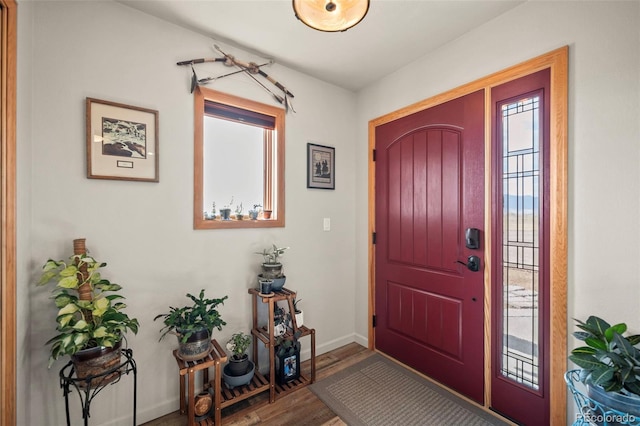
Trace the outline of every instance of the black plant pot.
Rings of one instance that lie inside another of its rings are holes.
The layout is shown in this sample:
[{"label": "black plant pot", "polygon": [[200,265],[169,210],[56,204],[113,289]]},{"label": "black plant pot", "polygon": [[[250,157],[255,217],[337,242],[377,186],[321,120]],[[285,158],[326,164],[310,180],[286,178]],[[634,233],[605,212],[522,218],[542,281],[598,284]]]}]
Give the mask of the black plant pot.
[{"label": "black plant pot", "polygon": [[235,358],[235,355],[229,358],[228,370],[227,371],[228,375],[233,376],[240,376],[245,375],[248,371],[250,367],[249,359],[247,354],[244,354],[242,358],[239,359]]}]

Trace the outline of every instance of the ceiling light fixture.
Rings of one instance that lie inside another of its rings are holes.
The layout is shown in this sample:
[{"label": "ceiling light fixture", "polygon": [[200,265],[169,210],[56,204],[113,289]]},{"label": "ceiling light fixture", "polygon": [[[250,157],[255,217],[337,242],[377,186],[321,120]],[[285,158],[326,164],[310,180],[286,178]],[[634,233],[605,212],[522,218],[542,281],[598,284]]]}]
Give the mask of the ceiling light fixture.
[{"label": "ceiling light fixture", "polygon": [[334,32],[345,31],[359,23],[367,14],[369,7],[370,0],[292,0],[295,15],[301,21],[308,26],[319,31]]}]

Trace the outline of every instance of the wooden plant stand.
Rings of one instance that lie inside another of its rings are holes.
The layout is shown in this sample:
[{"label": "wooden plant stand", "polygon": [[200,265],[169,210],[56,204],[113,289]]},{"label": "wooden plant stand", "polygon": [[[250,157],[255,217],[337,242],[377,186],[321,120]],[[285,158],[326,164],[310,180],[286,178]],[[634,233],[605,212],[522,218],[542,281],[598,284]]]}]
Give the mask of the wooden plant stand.
[{"label": "wooden plant stand", "polygon": [[[308,385],[314,382],[316,374],[315,353],[315,329],[309,328],[305,326],[298,327],[294,314],[295,312],[293,301],[296,297],[296,292],[283,288],[279,291],[275,291],[273,296],[269,297],[262,295],[258,289],[249,289],[248,291],[252,296],[253,323],[251,332],[253,337],[253,357],[256,367],[256,375],[259,371],[258,358],[258,348],[257,341],[259,340],[267,347],[269,354],[269,370],[268,381],[270,393],[269,403],[275,402],[276,396],[280,396],[284,395]],[[311,376],[308,377],[301,372],[299,378],[285,384],[276,383],[275,376],[275,337],[273,332],[274,328],[274,307],[277,301],[286,300],[290,311],[293,331],[289,331],[283,336],[290,339],[296,331],[300,332],[300,338],[307,336],[311,336]],[[260,327],[258,321],[258,301],[268,304],[268,321],[266,326]]]},{"label": "wooden plant stand", "polygon": [[[179,358],[177,349],[172,352],[178,364],[180,376],[180,414],[187,414],[188,420],[188,426],[203,425],[221,425],[221,410],[225,408],[269,389],[269,381],[256,370],[252,381],[248,384],[231,389],[227,389],[222,383],[222,369],[228,357],[215,339],[211,341],[212,347],[211,353],[204,358],[196,361],[185,361]],[[213,389],[213,403],[208,415],[203,418],[196,419],[195,412],[195,376],[197,371],[202,371],[203,381],[203,390]],[[213,380],[209,381],[209,371],[210,367],[214,367],[214,375]],[[189,381],[187,390],[185,380]]]}]

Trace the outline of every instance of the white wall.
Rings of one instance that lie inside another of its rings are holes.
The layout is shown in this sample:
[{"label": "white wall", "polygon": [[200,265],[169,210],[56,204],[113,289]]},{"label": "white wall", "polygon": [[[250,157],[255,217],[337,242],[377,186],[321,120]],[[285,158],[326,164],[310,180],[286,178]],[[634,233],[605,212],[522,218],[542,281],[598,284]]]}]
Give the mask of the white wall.
[{"label": "white wall", "polygon": [[[361,91],[358,97],[358,132],[356,192],[358,210],[365,211],[367,206],[367,121],[560,47],[569,45],[569,236],[568,332],[574,331],[572,317],[584,319],[593,313],[615,322],[627,322],[633,330],[640,331],[637,305],[640,301],[640,219],[640,2],[529,1]],[[357,223],[357,243],[356,333],[367,335],[367,228],[365,221]],[[569,349],[577,343],[570,337]]]},{"label": "white wall", "polygon": [[[211,297],[230,296],[221,312],[228,325],[215,336],[223,344],[234,331],[249,331],[251,316],[248,288],[255,286],[261,258],[253,253],[273,243],[292,247],[283,258],[288,279],[287,286],[297,290],[305,313],[305,322],[317,329],[318,354],[353,341],[354,272],[354,141],[355,94],[274,64],[267,70],[295,94],[294,106],[297,113],[286,115],[286,227],[282,229],[193,231],[192,226],[193,172],[193,98],[189,91],[190,69],[176,66],[176,61],[212,55],[213,41],[113,2],[43,2],[33,2],[33,24],[21,22],[31,32],[19,42],[19,56],[32,66],[23,78],[30,86],[19,92],[18,104],[32,107],[19,122],[20,144],[18,166],[25,180],[21,185],[19,252],[23,259],[19,281],[19,317],[29,317],[31,321],[18,322],[19,358],[30,375],[20,380],[18,399],[21,408],[30,401],[27,413],[20,409],[19,424],[41,425],[64,424],[63,396],[57,379],[64,360],[47,369],[48,348],[43,345],[54,333],[55,312],[47,290],[33,287],[43,263],[50,257],[61,259],[71,255],[73,238],[86,237],[91,254],[108,263],[104,276],[123,285],[128,304],[127,312],[141,321],[140,333],[127,339],[138,365],[138,419],[139,424],[178,409],[178,372],[170,351],[177,345],[172,338],[158,343],[160,324],[152,321],[155,315],[187,301],[185,294],[204,288]],[[90,97],[159,110],[160,183],[86,179],[85,167],[85,97]],[[306,143],[311,141],[336,147],[336,191],[306,189]],[[111,413],[116,412],[117,424],[131,424],[131,379],[105,389],[92,406],[91,425],[108,424]],[[211,88],[273,105],[271,96],[242,74],[217,81]],[[71,402],[75,424],[81,420],[75,393]],[[202,76],[225,71],[214,64],[207,64]],[[322,230],[322,217],[331,217],[332,230],[326,233]],[[231,48],[232,53],[245,60],[260,60]],[[309,353],[308,338],[303,339],[303,357]]]}]

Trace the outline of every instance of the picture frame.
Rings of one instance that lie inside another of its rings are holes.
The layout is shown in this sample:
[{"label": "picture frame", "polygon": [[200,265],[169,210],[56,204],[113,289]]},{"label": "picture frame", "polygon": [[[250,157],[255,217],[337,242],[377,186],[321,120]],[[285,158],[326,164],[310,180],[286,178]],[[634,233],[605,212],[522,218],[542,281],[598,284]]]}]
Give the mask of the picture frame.
[{"label": "picture frame", "polygon": [[335,148],[333,147],[309,143],[307,145],[307,188],[326,189],[335,190]]},{"label": "picture frame", "polygon": [[279,384],[285,384],[299,378],[300,376],[300,351],[295,350],[281,356],[277,356],[278,362],[278,367],[276,373],[276,379]]},{"label": "picture frame", "polygon": [[87,178],[94,179],[107,179],[152,182],[159,182],[159,174],[158,111],[150,109],[87,97],[86,102],[86,134]]}]

